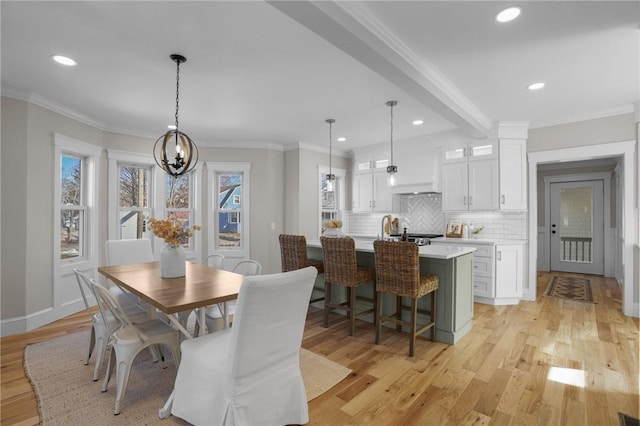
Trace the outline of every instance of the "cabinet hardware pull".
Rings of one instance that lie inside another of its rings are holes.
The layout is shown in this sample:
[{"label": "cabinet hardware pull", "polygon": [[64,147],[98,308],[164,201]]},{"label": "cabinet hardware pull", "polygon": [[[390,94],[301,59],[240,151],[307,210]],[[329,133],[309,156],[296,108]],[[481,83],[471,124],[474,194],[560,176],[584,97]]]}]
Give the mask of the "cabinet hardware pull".
[{"label": "cabinet hardware pull", "polygon": [[498,260],[501,261],[501,251],[498,251]]},{"label": "cabinet hardware pull", "polygon": [[505,195],[503,195],[501,196],[502,200],[502,204],[505,204]]},{"label": "cabinet hardware pull", "polygon": [[[463,157],[466,157],[466,148],[463,148]],[[470,153],[471,154],[472,154],[471,150]]]},{"label": "cabinet hardware pull", "polygon": [[468,197],[464,196],[463,197],[463,205],[467,205],[467,201],[466,198]]},{"label": "cabinet hardware pull", "polygon": [[469,204],[471,207],[472,203],[472,196],[469,196]]}]

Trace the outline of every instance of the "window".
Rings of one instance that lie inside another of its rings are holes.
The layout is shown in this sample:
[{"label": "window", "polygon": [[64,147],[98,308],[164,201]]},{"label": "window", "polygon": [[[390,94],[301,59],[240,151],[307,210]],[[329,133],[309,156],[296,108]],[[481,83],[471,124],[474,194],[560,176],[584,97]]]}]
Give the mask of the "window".
[{"label": "window", "polygon": [[225,258],[225,269],[232,269],[238,261],[250,259],[250,163],[240,162],[207,162],[210,209],[208,213],[208,254],[223,254]]},{"label": "window", "polygon": [[54,197],[55,201],[54,226],[56,232],[53,240],[54,248],[54,260],[58,262],[61,268],[83,261],[94,260],[96,250],[95,245],[97,241],[97,183],[99,159],[102,149],[96,146],[61,135],[55,134],[53,140],[55,155]]},{"label": "window", "polygon": [[119,229],[119,239],[137,239],[142,238],[145,231],[145,218],[151,217],[150,198],[150,168],[134,165],[118,164],[119,188],[119,200],[118,206]]},{"label": "window", "polygon": [[217,209],[218,213],[218,225],[217,229],[218,237],[218,241],[217,245],[220,247],[241,247],[242,225],[241,221],[242,209],[242,204],[241,202],[243,187],[242,183],[243,179],[243,173],[218,173],[216,179],[217,183],[216,192],[218,203]]},{"label": "window", "polygon": [[84,159],[79,157],[63,154],[61,157],[60,190],[60,255],[61,260],[85,256],[85,237],[86,209],[82,174],[84,171]]},{"label": "window", "polygon": [[320,200],[319,227],[319,233],[322,234],[322,226],[325,221],[330,220],[341,220],[341,210],[344,203],[344,194],[345,170],[333,168],[332,172],[336,177],[333,187],[333,191],[329,191],[326,179],[326,176],[329,172],[329,168],[321,165],[318,169],[319,187]]},{"label": "window", "polygon": [[[189,174],[176,177],[166,174],[165,175],[165,218],[173,217],[180,223],[181,228],[191,227],[194,222],[194,211],[192,207],[192,200],[191,181],[193,176],[190,172]],[[194,237],[181,242],[186,249],[191,248],[194,243]]]}]

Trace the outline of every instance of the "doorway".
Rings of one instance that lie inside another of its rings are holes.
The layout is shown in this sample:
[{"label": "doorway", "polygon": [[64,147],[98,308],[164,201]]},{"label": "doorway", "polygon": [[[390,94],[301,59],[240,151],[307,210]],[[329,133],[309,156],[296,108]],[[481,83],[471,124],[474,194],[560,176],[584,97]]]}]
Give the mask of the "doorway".
[{"label": "doorway", "polygon": [[589,180],[591,181],[559,182],[550,184],[550,225],[549,248],[551,270],[558,271],[600,275],[604,275],[604,185],[602,180]]}]

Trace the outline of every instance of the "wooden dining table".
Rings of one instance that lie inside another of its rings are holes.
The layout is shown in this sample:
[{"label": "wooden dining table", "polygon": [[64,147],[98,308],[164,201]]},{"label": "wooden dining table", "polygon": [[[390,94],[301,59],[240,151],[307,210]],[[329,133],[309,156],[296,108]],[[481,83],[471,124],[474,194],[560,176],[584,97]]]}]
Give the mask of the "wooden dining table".
[{"label": "wooden dining table", "polygon": [[[179,313],[191,311],[195,309],[218,304],[224,304],[226,310],[226,302],[236,299],[244,277],[243,275],[190,262],[186,262],[186,276],[176,278],[160,278],[160,263],[156,262],[150,262],[98,267],[97,271],[118,285],[132,293],[164,313],[174,326],[178,329],[188,338],[193,337],[178,317]],[[206,333],[205,309],[199,309],[200,313],[198,320],[202,332]],[[225,312],[224,318],[228,318],[229,313]]]}]

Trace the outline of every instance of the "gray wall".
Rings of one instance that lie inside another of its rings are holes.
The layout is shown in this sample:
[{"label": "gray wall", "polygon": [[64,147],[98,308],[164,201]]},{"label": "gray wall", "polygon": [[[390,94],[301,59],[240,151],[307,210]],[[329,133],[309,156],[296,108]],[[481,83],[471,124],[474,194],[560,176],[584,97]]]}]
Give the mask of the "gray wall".
[{"label": "gray wall", "polygon": [[[52,195],[53,157],[54,149],[52,143],[53,134],[57,133],[109,149],[150,154],[155,140],[107,132],[69,118],[28,102],[2,97],[2,137],[0,149],[2,159],[1,176],[2,231],[0,235],[1,257],[0,320],[23,318],[53,307],[53,240],[54,230],[52,216],[54,201]],[[251,162],[251,256],[262,264],[264,273],[278,273],[281,269],[278,235],[290,229],[290,222],[297,226],[290,231],[316,230],[318,219],[316,188],[318,165],[328,165],[328,155],[299,149],[288,151],[268,149],[231,149],[199,146],[201,162],[214,161]],[[108,163],[105,150],[101,160],[99,196],[100,209],[99,250],[99,263],[104,264],[103,244],[107,236],[107,183]],[[204,207],[210,202],[208,195],[207,174],[203,173],[202,191]],[[349,159],[333,156],[334,167],[349,168]],[[204,241],[203,253],[207,253],[206,237]],[[206,235],[206,217],[204,227],[202,233]]]}]

